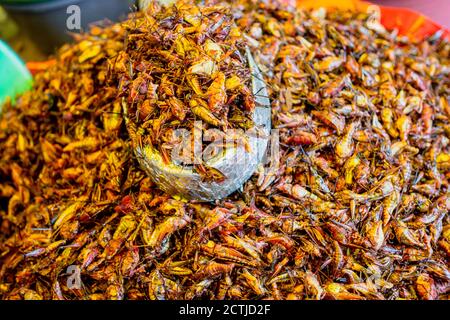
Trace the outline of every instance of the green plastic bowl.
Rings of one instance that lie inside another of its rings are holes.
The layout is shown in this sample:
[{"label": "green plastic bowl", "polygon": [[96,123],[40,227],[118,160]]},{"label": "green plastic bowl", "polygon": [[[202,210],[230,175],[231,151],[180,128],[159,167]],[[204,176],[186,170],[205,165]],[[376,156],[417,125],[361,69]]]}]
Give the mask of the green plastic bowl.
[{"label": "green plastic bowl", "polygon": [[14,101],[16,95],[24,92],[30,89],[32,85],[32,76],[21,59],[17,55],[7,44],[0,40],[0,113],[4,102],[9,97]]}]

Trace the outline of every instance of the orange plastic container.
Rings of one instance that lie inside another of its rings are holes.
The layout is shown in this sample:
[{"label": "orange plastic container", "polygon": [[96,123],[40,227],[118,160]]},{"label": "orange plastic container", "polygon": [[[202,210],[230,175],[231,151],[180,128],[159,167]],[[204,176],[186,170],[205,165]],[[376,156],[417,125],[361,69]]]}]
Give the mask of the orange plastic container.
[{"label": "orange plastic container", "polygon": [[[441,37],[448,39],[450,42],[450,31],[420,13],[409,9],[396,7],[378,6],[366,1],[356,0],[278,0],[287,5],[295,5],[304,8],[317,8],[321,7],[346,9],[360,11],[378,11],[380,15],[380,22],[386,29],[391,30],[397,29],[400,35],[404,35],[416,40],[421,40],[432,35],[441,30]],[[43,62],[36,62],[28,63],[27,66],[32,74],[46,69],[56,61],[53,60]]]},{"label": "orange plastic container", "polygon": [[442,29],[442,36],[450,41],[450,32],[446,29],[429,18],[416,11],[406,8],[383,6],[379,6],[366,1],[356,0],[280,0],[288,4],[296,3],[297,6],[305,8],[331,7],[361,11],[374,10],[378,10],[380,14],[380,22],[386,29],[391,30],[397,29],[400,35],[404,35],[416,40],[420,40],[433,35]]}]

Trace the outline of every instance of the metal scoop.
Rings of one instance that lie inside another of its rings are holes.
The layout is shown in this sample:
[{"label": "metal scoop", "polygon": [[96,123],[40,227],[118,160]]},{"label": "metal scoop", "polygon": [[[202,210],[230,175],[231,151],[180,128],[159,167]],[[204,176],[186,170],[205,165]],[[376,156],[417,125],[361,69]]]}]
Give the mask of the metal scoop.
[{"label": "metal scoop", "polygon": [[[156,149],[149,145],[141,146],[136,142],[134,151],[141,166],[158,186],[168,194],[181,196],[187,199],[207,201],[212,201],[226,197],[241,187],[253,174],[264,157],[269,141],[271,126],[271,110],[266,85],[262,78],[261,73],[248,48],[246,54],[252,76],[252,91],[256,101],[256,106],[252,116],[254,127],[246,132],[249,149],[245,150],[244,146],[238,146],[225,149],[221,156],[205,162],[206,165],[220,171],[226,177],[222,182],[207,181],[191,167],[182,166],[172,162],[168,164],[164,162],[162,156]],[[133,140],[136,133],[127,116],[128,112],[125,102],[123,108],[128,131]]]}]

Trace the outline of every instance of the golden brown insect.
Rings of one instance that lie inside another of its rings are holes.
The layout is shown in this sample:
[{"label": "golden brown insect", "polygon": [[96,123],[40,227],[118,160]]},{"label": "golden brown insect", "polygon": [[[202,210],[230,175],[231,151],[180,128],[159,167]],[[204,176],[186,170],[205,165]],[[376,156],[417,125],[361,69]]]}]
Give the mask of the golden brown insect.
[{"label": "golden brown insect", "polygon": [[206,123],[216,127],[225,126],[225,122],[217,117],[212,111],[210,111],[205,101],[204,101],[200,99],[190,100],[190,106],[192,113],[200,119],[206,122]]},{"label": "golden brown insect", "polygon": [[287,138],[286,143],[293,145],[311,145],[317,142],[317,140],[316,136],[312,133],[300,130],[297,130],[297,131]]},{"label": "golden brown insect", "polygon": [[209,286],[213,283],[213,279],[206,279],[197,283],[193,286],[189,288],[185,295],[185,299],[192,299],[201,296],[207,292]]},{"label": "golden brown insect", "polygon": [[156,225],[154,230],[149,238],[147,245],[152,248],[160,249],[161,243],[167,241],[168,237],[176,231],[181,229],[187,226],[191,220],[189,216],[185,215],[179,216],[174,216],[167,218],[160,224]]},{"label": "golden brown insect", "polygon": [[214,257],[228,261],[230,261],[241,264],[251,266],[258,266],[259,264],[255,261],[250,260],[245,255],[234,249],[215,243],[210,240],[205,244],[200,246],[204,253]]},{"label": "golden brown insect", "polygon": [[244,269],[241,274],[241,275],[245,280],[246,285],[247,285],[254,291],[257,296],[261,296],[265,294],[266,294],[267,290],[263,285],[260,279],[256,276],[252,274],[246,269]]},{"label": "golden brown insect", "polygon": [[216,209],[208,211],[205,218],[203,219],[204,223],[203,225],[198,231],[194,237],[195,238],[202,238],[204,234],[210,232],[224,223],[231,217],[231,213],[229,210],[222,208],[216,208]]},{"label": "golden brown insect", "polygon": [[348,124],[345,130],[345,132],[342,138],[337,142],[335,151],[337,155],[341,158],[345,158],[350,157],[353,153],[353,141],[352,139],[354,134],[356,130],[359,126],[359,122],[353,122],[349,124]]},{"label": "golden brown insect", "polygon": [[207,277],[212,278],[219,275],[224,274],[228,274],[232,271],[234,267],[233,263],[229,264],[219,263],[212,261],[207,263],[204,267],[197,271],[193,276],[196,279],[202,279]]},{"label": "golden brown insect", "polygon": [[418,294],[422,299],[427,300],[432,300],[436,299],[437,295],[437,290],[436,292],[435,284],[433,278],[429,275],[425,273],[419,275],[416,281],[416,286]]},{"label": "golden brown insect", "polygon": [[312,111],[311,114],[318,118],[321,121],[327,125],[335,129],[337,133],[337,135],[341,135],[344,129],[345,125],[345,119],[342,117],[330,111]]},{"label": "golden brown insect", "polygon": [[227,100],[226,88],[225,84],[226,78],[222,72],[218,72],[210,86],[206,92],[206,94],[209,98],[208,99],[208,106],[210,110],[217,110],[223,106]]},{"label": "golden brown insect", "polygon": [[239,237],[230,235],[227,235],[223,237],[225,243],[236,249],[246,253],[253,259],[258,262],[262,264],[261,257],[261,250],[253,244],[246,240]]}]

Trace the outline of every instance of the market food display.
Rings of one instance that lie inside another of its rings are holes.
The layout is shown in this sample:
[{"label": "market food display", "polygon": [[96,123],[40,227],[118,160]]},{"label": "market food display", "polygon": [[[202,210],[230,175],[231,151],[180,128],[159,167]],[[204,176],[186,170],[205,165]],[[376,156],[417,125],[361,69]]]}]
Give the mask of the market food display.
[{"label": "market food display", "polygon": [[[165,9],[155,4],[146,12],[133,15],[124,23],[91,30],[74,44],[63,47],[56,56],[57,64],[36,75],[34,89],[19,98],[16,105],[5,104],[0,121],[0,295],[2,299],[449,299],[450,209],[448,182],[450,174],[449,42],[436,37],[416,42],[386,30],[366,13],[329,9],[303,10],[283,5],[276,1],[209,2],[200,8],[185,0]],[[201,203],[162,193],[138,166],[124,121],[121,102],[127,98],[136,124],[144,126],[152,143],[163,147],[164,132],[180,125],[190,128],[191,120],[200,119],[223,130],[233,127],[234,111],[241,120],[253,105],[247,87],[250,76],[243,61],[231,51],[223,50],[220,71],[214,76],[193,72],[213,63],[184,58],[186,44],[176,36],[179,29],[197,36],[195,50],[205,51],[223,41],[224,47],[249,46],[266,78],[272,104],[273,126],[280,135],[280,153],[273,156],[265,167],[261,167],[239,192],[214,203]],[[73,285],[73,267],[78,269],[82,285]],[[213,27],[202,19],[210,13],[215,17]],[[169,109],[170,119],[160,119]],[[226,86],[236,81],[240,86]]]}]

